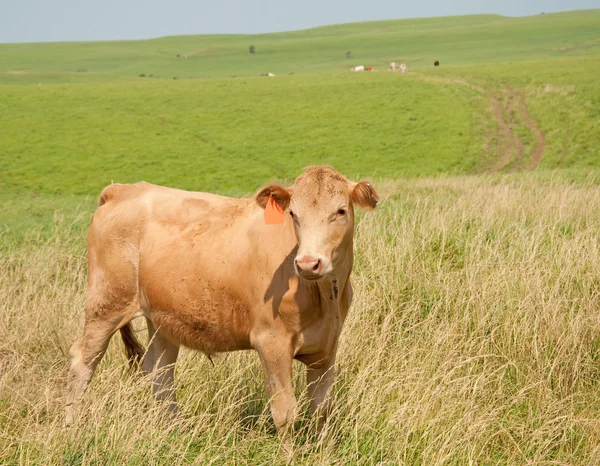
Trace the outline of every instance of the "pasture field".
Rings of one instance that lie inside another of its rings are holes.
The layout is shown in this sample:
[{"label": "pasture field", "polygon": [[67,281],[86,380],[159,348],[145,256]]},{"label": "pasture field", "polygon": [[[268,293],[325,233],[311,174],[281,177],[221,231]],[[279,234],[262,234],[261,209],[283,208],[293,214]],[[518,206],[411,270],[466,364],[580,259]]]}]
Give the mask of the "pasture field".
[{"label": "pasture field", "polygon": [[[146,182],[237,196],[249,195],[271,180],[291,181],[307,164],[330,164],[352,179],[370,178],[383,195],[377,211],[359,217],[356,241],[355,300],[342,336],[335,393],[335,413],[319,437],[304,408],[293,444],[293,464],[600,464],[600,79],[600,10],[521,17],[479,16],[351,24],[259,36],[190,36],[126,42],[0,45],[0,464],[286,464],[270,416],[258,358],[252,353],[220,355],[213,366],[201,355],[184,350],[177,367],[177,386],[182,416],[173,422],[152,399],[148,381],[127,371],[120,340],[114,339],[86,395],[84,418],[74,428],[61,428],[69,347],[80,331],[86,281],[85,234],[101,188],[111,182]],[[407,62],[409,73],[347,73],[350,63],[385,65],[392,60]],[[303,402],[303,373],[296,369],[297,394]],[[279,74],[273,79],[255,76],[268,70]],[[258,53],[248,54],[250,42]]]},{"label": "pasture field", "polygon": [[240,195],[250,193],[268,179],[291,179],[308,164],[329,163],[350,177],[368,176],[382,179],[455,173],[503,173],[534,169],[566,171],[574,180],[584,178],[600,164],[600,99],[600,58],[576,58],[545,62],[527,62],[518,67],[508,64],[457,67],[447,70],[417,70],[403,77],[393,73],[333,74],[288,77],[170,81],[121,81],[94,83],[0,86],[2,138],[0,185],[0,222],[9,236],[20,236],[34,225],[51,225],[57,208],[67,213],[80,204],[91,209],[100,190],[108,183],[146,181],[189,189]]}]

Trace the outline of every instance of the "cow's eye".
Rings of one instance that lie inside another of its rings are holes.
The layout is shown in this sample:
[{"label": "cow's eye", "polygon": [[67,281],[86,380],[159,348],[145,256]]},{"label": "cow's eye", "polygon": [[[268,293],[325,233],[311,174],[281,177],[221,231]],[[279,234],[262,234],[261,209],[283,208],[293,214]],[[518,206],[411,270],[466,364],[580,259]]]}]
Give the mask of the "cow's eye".
[{"label": "cow's eye", "polygon": [[337,211],[338,218],[339,217],[346,215],[347,212],[346,209],[342,208]]}]

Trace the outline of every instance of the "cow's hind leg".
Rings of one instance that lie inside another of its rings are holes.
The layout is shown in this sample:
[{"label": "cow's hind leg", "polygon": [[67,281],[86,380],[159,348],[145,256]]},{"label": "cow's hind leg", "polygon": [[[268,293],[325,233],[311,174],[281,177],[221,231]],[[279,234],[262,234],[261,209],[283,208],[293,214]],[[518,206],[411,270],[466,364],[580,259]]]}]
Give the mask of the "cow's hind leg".
[{"label": "cow's hind leg", "polygon": [[83,394],[91,379],[95,369],[104,355],[111,337],[120,326],[113,321],[105,320],[86,320],[82,337],[74,343],[70,350],[72,359],[67,381],[66,411],[65,424],[68,425],[74,423],[76,406],[79,402]]},{"label": "cow's hind leg", "polygon": [[159,400],[166,402],[171,413],[177,414],[176,396],[174,386],[174,377],[175,365],[179,350],[179,345],[173,342],[154,328],[152,321],[147,317],[149,346],[143,361],[143,369],[144,373],[151,376],[154,396]]},{"label": "cow's hind leg", "polygon": [[91,259],[83,335],[74,343],[70,351],[72,359],[67,381],[66,408],[65,424],[71,424],[75,418],[76,407],[89,383],[96,368],[105,353],[111,338],[117,330],[122,329],[122,333],[128,354],[131,359],[135,359],[133,353],[142,351],[141,347],[133,345],[135,338],[129,323],[140,309],[137,294],[137,286],[132,267],[128,266],[124,268],[108,267],[113,273],[106,278],[101,269]]}]

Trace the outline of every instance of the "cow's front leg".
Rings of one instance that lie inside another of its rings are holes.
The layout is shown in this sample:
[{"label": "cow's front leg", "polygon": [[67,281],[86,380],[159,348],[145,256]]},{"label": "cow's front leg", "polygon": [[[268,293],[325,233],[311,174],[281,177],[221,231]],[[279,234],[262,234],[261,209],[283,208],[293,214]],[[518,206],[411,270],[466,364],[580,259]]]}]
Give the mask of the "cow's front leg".
[{"label": "cow's front leg", "polygon": [[291,347],[287,343],[283,344],[274,340],[261,344],[257,349],[260,356],[265,377],[266,384],[271,400],[271,412],[276,427],[279,433],[286,427],[292,425],[297,413],[297,403],[293,393],[292,380],[292,355],[288,352],[281,349]]},{"label": "cow's front leg", "polygon": [[332,396],[331,389],[334,379],[334,374],[335,352],[325,359],[316,360],[311,363],[307,362],[307,388],[310,401],[311,412],[317,417],[318,428],[320,431],[330,413]]}]

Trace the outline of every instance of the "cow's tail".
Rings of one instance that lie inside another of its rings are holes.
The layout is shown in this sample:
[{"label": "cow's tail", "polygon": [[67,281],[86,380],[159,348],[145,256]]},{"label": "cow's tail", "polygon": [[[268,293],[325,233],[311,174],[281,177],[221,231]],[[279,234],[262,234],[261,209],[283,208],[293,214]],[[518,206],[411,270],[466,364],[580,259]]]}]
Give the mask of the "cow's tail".
[{"label": "cow's tail", "polygon": [[132,323],[130,322],[120,329],[121,336],[125,347],[125,350],[131,369],[135,370],[140,368],[143,357],[145,353],[145,348],[139,341],[135,335]]}]

